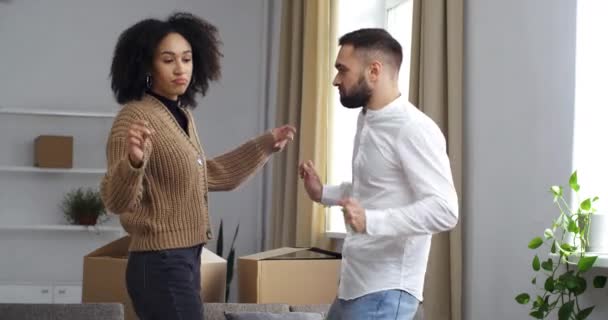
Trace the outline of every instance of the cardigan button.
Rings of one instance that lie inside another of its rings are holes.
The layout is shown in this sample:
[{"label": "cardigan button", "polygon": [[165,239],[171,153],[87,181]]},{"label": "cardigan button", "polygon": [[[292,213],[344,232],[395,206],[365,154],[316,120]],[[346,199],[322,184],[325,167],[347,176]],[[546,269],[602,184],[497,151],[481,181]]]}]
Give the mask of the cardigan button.
[{"label": "cardigan button", "polygon": [[202,166],[203,164],[203,162],[201,158],[198,158],[197,160],[198,164]]}]

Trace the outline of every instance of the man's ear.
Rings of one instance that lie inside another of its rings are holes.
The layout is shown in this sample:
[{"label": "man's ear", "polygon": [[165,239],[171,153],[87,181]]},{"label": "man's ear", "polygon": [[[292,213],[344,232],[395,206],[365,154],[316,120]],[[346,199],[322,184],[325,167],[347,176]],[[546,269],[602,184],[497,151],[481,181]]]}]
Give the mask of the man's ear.
[{"label": "man's ear", "polygon": [[382,72],[383,66],[381,62],[377,60],[373,60],[369,66],[369,71],[370,81],[376,81],[379,79]]}]

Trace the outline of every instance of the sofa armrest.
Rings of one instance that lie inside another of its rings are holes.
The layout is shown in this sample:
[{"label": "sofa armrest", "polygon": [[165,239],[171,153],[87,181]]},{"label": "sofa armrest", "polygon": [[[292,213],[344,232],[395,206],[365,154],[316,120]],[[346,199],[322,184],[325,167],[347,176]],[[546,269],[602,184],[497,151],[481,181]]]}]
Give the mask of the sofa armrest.
[{"label": "sofa armrest", "polygon": [[124,309],[122,304],[116,303],[55,304],[27,304],[0,304],[0,311],[1,319],[6,320],[27,320],[50,319],[75,320],[83,319],[92,320],[124,320]]}]

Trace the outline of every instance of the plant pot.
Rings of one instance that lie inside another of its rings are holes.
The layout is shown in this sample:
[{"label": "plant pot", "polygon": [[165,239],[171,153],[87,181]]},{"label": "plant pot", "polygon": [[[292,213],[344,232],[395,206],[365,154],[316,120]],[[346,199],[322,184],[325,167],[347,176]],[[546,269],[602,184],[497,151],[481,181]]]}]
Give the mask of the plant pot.
[{"label": "plant pot", "polygon": [[77,221],[79,225],[83,225],[88,226],[96,225],[98,217],[94,215],[83,215],[78,217],[78,221]]},{"label": "plant pot", "polygon": [[589,240],[588,251],[596,253],[608,253],[608,232],[605,230],[608,230],[608,214],[604,213],[595,213],[591,216],[591,220],[589,234]]}]

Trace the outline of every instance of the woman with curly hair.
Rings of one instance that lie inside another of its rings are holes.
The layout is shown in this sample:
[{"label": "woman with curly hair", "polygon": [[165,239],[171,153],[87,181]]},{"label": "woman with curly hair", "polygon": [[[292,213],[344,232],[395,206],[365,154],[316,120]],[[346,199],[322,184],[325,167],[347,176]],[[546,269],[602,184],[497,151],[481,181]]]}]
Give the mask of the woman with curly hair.
[{"label": "woman with curly hair", "polygon": [[234,189],[261,168],[273,153],[282,150],[295,135],[295,128],[287,125],[273,129],[229,152],[214,158],[207,158],[202,149],[191,110],[196,106],[195,95],[205,96],[210,82],[219,79],[221,52],[217,29],[203,19],[187,13],[172,14],[166,21],[146,19],[125,30],[118,39],[111,67],[111,84],[116,100],[123,106],[115,119],[107,141],[107,171],[101,183],[102,197],[107,208],[120,216],[120,222],[131,238],[126,276],[127,289],[139,319],[203,319],[203,308],[200,296],[200,255],[202,246],[212,238],[208,207],[208,192]]}]

